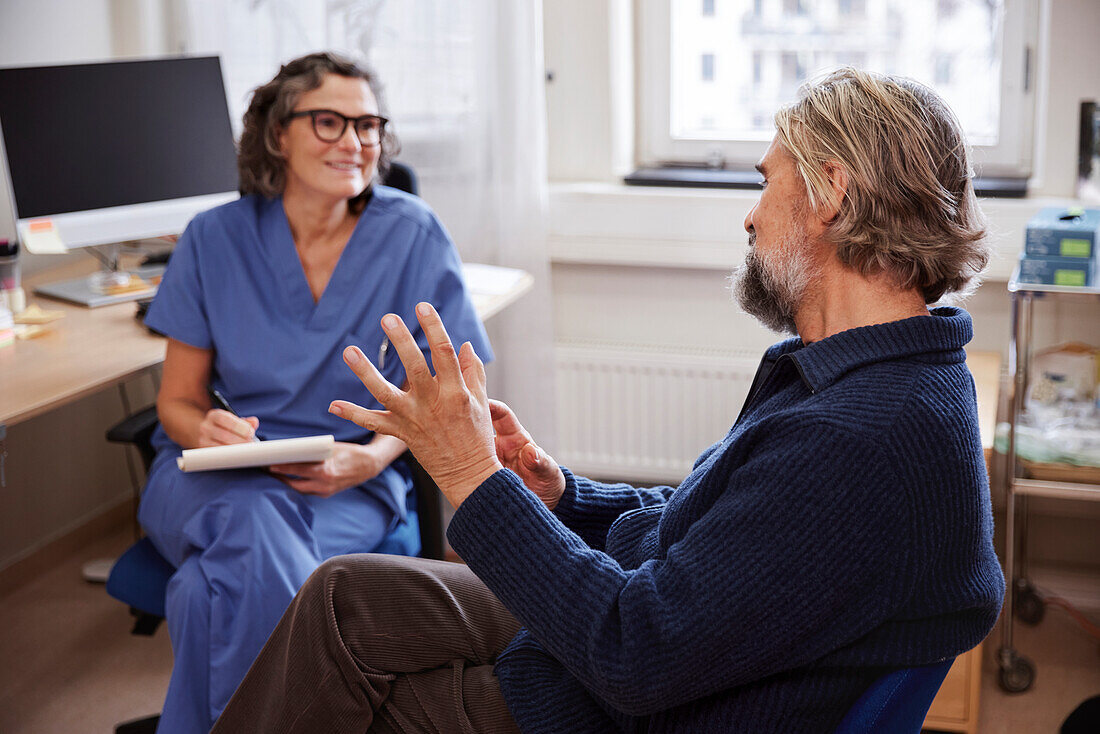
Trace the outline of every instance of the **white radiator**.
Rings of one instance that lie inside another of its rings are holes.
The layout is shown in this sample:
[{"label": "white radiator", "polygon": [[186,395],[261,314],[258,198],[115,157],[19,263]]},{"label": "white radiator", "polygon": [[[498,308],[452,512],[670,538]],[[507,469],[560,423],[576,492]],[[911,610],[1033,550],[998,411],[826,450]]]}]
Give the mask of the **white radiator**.
[{"label": "white radiator", "polygon": [[557,405],[559,439],[556,459],[582,475],[608,479],[647,481],[676,484],[690,472],[694,460],[704,448],[722,439],[736,418],[746,396],[759,361],[759,353],[578,341],[556,343]]}]

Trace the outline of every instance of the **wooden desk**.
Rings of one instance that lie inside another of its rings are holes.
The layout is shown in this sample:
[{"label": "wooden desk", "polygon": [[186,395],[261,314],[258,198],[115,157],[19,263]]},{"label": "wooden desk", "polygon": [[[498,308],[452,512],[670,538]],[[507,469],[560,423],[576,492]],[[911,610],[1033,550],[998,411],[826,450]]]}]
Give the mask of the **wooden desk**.
[{"label": "wooden desk", "polygon": [[[150,333],[136,320],[134,303],[126,303],[92,309],[32,296],[27,301],[38,303],[45,309],[64,311],[64,318],[50,324],[47,332],[35,338],[15,341],[14,345],[0,349],[0,373],[3,377],[0,392],[0,424],[12,425],[121,382],[163,361],[165,349],[164,339]],[[38,274],[24,283],[29,294],[38,283],[76,277],[96,269],[90,257],[87,262],[82,261]]]},{"label": "wooden desk", "polygon": [[[979,715],[979,697],[981,685],[982,644],[958,657],[951,668],[931,706],[924,723],[925,728],[946,731],[976,734]],[[970,352],[966,362],[975,379],[979,419],[979,428],[987,466],[990,466],[995,431],[1001,367],[1001,354],[993,352]]]},{"label": "wooden desk", "polygon": [[991,457],[995,433],[1002,359],[1000,353],[975,351],[968,353],[967,364],[974,377],[976,387],[980,435],[988,468]]},{"label": "wooden desk", "polygon": [[[39,297],[30,297],[30,301],[39,303],[43,308],[64,311],[64,318],[50,324],[48,332],[35,338],[16,341],[14,345],[0,349],[0,425],[13,425],[92,393],[122,382],[164,361],[165,339],[152,334],[135,319],[135,304],[131,302],[91,309]],[[471,298],[480,317],[485,321],[525,294],[533,285],[533,276],[523,271],[470,266]],[[25,283],[29,293],[37,283],[76,277],[93,271],[96,263],[89,259],[38,274]]]}]

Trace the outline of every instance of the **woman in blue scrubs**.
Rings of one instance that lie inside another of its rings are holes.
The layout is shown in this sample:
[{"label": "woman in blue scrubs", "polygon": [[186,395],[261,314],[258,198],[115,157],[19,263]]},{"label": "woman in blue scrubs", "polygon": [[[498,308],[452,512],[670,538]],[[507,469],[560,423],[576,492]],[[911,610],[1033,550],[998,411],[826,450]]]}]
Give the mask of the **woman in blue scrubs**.
[{"label": "woman in blue scrubs", "polygon": [[[312,54],[285,65],[271,82],[256,89],[245,117],[238,159],[242,199],[196,216],[179,241],[145,323],[169,338],[157,405],[161,425],[153,440],[157,451],[138,515],[153,544],[178,568],[168,587],[167,617],[175,664],[158,732],[204,732],[210,728],[301,584],[323,560],[339,554],[397,547],[415,554],[419,541],[407,522],[408,473],[396,459],[406,447],[393,437],[372,434],[327,413],[331,399],[358,395],[364,405],[372,400],[341,359],[342,348],[355,343],[372,356],[391,382],[404,383],[401,361],[389,354],[379,321],[390,311],[415,324],[414,305],[423,299],[436,305],[455,340],[472,342],[479,355],[488,353],[487,338],[466,293],[455,248],[433,213],[419,199],[375,183],[396,143],[384,126],[375,77],[354,64],[331,54]],[[323,463],[275,466],[264,469],[181,474],[174,460],[184,448],[332,433],[337,439],[335,454]],[[242,418],[211,405],[208,386],[224,394]],[[416,335],[426,355],[426,338]]]}]

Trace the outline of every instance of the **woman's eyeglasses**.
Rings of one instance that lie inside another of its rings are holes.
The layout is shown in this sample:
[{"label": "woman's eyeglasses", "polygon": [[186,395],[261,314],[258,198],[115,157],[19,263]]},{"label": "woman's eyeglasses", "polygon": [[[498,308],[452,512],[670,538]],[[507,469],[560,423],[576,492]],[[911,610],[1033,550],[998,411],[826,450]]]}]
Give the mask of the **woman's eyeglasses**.
[{"label": "woman's eyeglasses", "polygon": [[313,130],[317,138],[326,143],[336,143],[342,138],[350,122],[353,126],[357,137],[362,145],[366,147],[379,144],[388,119],[375,115],[365,115],[357,117],[348,117],[336,111],[323,109],[295,111],[286,116],[287,121],[302,117],[310,117]]}]

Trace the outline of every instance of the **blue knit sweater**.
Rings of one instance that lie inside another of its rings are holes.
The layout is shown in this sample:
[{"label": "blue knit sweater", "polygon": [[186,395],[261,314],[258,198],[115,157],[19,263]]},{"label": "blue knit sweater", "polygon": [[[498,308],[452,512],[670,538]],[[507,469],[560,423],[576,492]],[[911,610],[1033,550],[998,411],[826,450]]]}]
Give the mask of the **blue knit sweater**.
[{"label": "blue knit sweater", "polygon": [[524,732],[642,731],[741,732],[831,732],[870,683],[890,669],[940,661],[972,648],[988,634],[999,612],[1005,584],[994,552],[987,478],[977,423],[974,382],[963,360],[973,327],[966,311],[944,307],[924,316],[846,331],[807,346],[793,338],[767,350],[741,414],[725,438],[704,452],[680,487],[647,489],[601,484],[566,473],[566,491],[553,514],[507,469],[490,476],[459,508],[447,532],[451,545],[525,627],[495,664],[506,702]]}]

